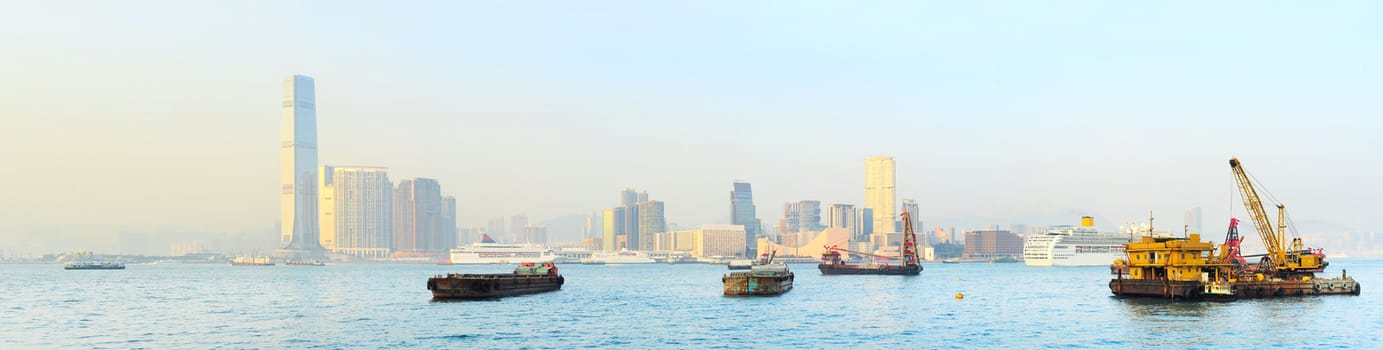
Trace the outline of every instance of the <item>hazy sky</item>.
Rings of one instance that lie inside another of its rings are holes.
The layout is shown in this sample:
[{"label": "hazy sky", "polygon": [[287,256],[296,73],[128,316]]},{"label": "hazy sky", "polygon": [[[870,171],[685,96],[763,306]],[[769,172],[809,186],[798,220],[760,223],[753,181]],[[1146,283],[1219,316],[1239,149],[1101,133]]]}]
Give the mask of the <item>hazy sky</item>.
[{"label": "hazy sky", "polygon": [[0,248],[43,242],[100,242],[121,231],[211,233],[271,231],[278,217],[280,86],[289,73],[316,78],[320,160],[327,164],[388,166],[392,178],[432,177],[459,200],[461,225],[480,225],[489,217],[525,212],[535,221],[613,206],[622,187],[637,187],[666,202],[667,220],[685,227],[728,220],[731,180],[749,180],[764,224],[776,223],[784,200],[862,203],[865,157],[890,154],[897,159],[898,198],[917,198],[927,224],[1077,223],[1079,215],[1094,215],[1106,230],[1156,211],[1165,228],[1180,227],[1185,207],[1204,206],[1206,231],[1220,234],[1231,208],[1242,218],[1226,160],[1234,155],[1286,202],[1298,223],[1315,222],[1334,229],[1376,230],[1383,169],[1383,24],[1379,2],[917,2],[706,1],[452,2],[88,2],[4,1],[0,9]]}]

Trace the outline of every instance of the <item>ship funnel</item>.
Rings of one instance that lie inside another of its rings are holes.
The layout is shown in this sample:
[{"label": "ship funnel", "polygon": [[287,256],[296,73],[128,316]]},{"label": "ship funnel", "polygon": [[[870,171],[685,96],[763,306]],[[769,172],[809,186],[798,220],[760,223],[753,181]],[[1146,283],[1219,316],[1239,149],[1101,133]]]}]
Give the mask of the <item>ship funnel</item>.
[{"label": "ship funnel", "polygon": [[1089,228],[1094,226],[1094,218],[1091,216],[1083,216],[1081,219],[1081,226],[1084,227]]}]

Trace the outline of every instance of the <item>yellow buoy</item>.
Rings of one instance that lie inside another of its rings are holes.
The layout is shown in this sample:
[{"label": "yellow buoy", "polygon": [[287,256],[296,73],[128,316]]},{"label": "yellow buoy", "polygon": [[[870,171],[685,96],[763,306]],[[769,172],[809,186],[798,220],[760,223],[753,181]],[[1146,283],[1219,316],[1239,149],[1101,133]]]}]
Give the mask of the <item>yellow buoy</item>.
[{"label": "yellow buoy", "polygon": [[964,297],[965,296],[961,293],[957,293],[956,295],[955,293],[955,298],[958,299],[963,299]]}]

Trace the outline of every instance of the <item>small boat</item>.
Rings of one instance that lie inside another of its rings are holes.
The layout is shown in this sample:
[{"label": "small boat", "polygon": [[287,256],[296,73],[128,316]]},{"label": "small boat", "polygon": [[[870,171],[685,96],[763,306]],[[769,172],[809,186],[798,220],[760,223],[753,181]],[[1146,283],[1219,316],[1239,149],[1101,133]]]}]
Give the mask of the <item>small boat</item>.
[{"label": "small boat", "polygon": [[1227,302],[1237,300],[1237,297],[1233,286],[1231,283],[1224,281],[1211,281],[1203,283],[1200,297],[1204,300],[1208,301]]},{"label": "small boat", "polygon": [[257,257],[241,256],[233,259],[230,262],[232,266],[273,266],[274,264],[269,257]]},{"label": "small boat", "polygon": [[65,263],[64,270],[121,270],[125,269],[125,264],[118,262],[104,261],[100,262],[94,261],[85,261],[81,262]]},{"label": "small boat", "polygon": [[774,263],[771,256],[762,264],[753,265],[748,272],[733,272],[722,277],[724,295],[778,295],[791,290],[793,286],[794,276],[785,263],[780,262]]},{"label": "small boat", "polygon": [[727,268],[730,270],[748,270],[755,265],[753,260],[745,259],[740,259],[738,260],[730,260],[727,264]]},{"label": "small boat", "polygon": [[285,262],[285,266],[325,266],[324,262],[317,260],[310,261],[298,260],[290,260]]},{"label": "small boat", "polygon": [[460,274],[452,273],[429,278],[426,288],[432,292],[434,299],[482,299],[545,292],[559,290],[564,283],[564,277],[560,275],[554,263],[548,262],[538,266],[531,262],[526,262],[509,274]]}]

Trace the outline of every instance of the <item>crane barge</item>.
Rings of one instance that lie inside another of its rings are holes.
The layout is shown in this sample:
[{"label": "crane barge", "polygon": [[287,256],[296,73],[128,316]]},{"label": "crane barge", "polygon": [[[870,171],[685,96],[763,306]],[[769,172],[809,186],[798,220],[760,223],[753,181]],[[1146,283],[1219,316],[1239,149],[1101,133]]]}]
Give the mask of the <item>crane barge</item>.
[{"label": "crane barge", "polygon": [[[1232,219],[1224,244],[1217,248],[1212,242],[1202,241],[1199,233],[1193,233],[1184,238],[1154,237],[1150,235],[1125,246],[1126,257],[1115,261],[1110,271],[1117,276],[1109,282],[1110,291],[1117,296],[1161,297],[1171,299],[1231,300],[1241,298],[1344,294],[1359,295],[1360,285],[1343,272],[1339,278],[1317,278],[1316,273],[1323,272],[1327,264],[1323,250],[1306,248],[1301,238],[1294,238],[1287,244],[1286,236],[1288,227],[1284,204],[1278,203],[1277,226],[1271,224],[1256,188],[1237,158],[1231,158],[1229,163],[1245,206],[1266,249],[1266,253],[1259,255],[1242,255],[1237,219]],[[1261,256],[1257,265],[1249,264],[1245,257]]]},{"label": "crane barge", "polygon": [[[919,275],[923,269],[919,262],[916,237],[911,223],[910,212],[904,211],[901,215],[903,221],[904,233],[901,248],[902,256],[898,258],[853,251],[832,246],[827,246],[827,252],[822,254],[822,262],[817,266],[823,275]],[[873,264],[865,265],[849,264],[843,261],[840,252],[845,252],[897,260],[901,260],[900,264]]]}]

